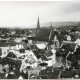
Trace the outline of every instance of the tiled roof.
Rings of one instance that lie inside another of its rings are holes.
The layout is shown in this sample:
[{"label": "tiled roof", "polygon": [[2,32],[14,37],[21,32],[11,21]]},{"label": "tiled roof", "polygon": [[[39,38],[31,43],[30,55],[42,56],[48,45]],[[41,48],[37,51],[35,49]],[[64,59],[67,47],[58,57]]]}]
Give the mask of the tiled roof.
[{"label": "tiled roof", "polygon": [[[38,41],[44,41],[48,42],[49,40],[49,38],[51,30],[49,29],[40,29],[38,33],[36,35],[35,40]],[[51,39],[53,39],[56,34],[57,36],[58,32],[57,33],[53,31],[52,31],[51,35]]]},{"label": "tiled roof", "polygon": [[65,49],[74,51],[76,46],[76,44],[71,42],[63,42],[63,46],[61,47],[65,47]]}]

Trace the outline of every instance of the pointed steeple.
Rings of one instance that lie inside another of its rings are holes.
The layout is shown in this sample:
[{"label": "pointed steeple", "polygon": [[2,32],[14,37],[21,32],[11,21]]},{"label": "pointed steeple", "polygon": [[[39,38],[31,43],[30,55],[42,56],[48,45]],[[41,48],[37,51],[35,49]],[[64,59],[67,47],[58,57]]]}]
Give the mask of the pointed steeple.
[{"label": "pointed steeple", "polygon": [[51,23],[50,28],[51,32],[53,30],[52,27],[52,21]]},{"label": "pointed steeple", "polygon": [[51,23],[50,30],[49,41],[51,40],[52,30],[53,30],[52,27],[52,21]]},{"label": "pointed steeple", "polygon": [[37,30],[41,29],[40,28],[40,25],[39,18],[38,16],[37,26]]}]

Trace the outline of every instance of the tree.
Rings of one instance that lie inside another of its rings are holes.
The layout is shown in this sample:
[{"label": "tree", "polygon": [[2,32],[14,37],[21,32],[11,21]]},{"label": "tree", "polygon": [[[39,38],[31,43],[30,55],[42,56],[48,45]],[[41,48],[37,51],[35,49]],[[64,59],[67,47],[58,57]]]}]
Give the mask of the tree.
[{"label": "tree", "polygon": [[25,49],[19,49],[20,54],[21,53],[25,53]]},{"label": "tree", "polygon": [[56,56],[60,57],[60,63],[62,63],[62,58],[64,55],[64,51],[63,53],[62,49],[59,49],[58,51],[57,49]]},{"label": "tree", "polygon": [[9,52],[7,56],[6,57],[16,58],[16,56],[13,52]]},{"label": "tree", "polygon": [[69,54],[69,57],[68,55],[67,60],[70,60],[72,62],[72,66],[77,68],[78,66],[78,60],[80,60],[80,54],[79,53],[80,47],[78,48],[77,48],[75,52],[73,54]]}]

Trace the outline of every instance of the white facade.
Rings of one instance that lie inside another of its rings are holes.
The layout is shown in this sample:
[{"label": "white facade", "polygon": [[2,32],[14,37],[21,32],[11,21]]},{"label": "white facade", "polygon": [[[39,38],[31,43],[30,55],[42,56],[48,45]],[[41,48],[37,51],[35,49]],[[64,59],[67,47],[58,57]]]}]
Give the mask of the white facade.
[{"label": "white facade", "polygon": [[45,49],[47,45],[43,43],[41,44],[36,44],[37,48],[40,49]]},{"label": "white facade", "polygon": [[52,66],[53,64],[52,58],[51,60],[46,61],[47,64],[48,62],[48,66]]},{"label": "white facade", "polygon": [[0,48],[2,52],[1,58],[2,57],[6,57],[9,51],[9,47],[0,47]]},{"label": "white facade", "polygon": [[80,39],[77,39],[75,42],[76,44],[80,46]]},{"label": "white facade", "polygon": [[31,44],[32,44],[32,40],[28,40],[28,43]]},{"label": "white facade", "polygon": [[18,50],[23,48],[23,44],[17,44],[14,46],[2,47],[0,47],[0,48],[2,52],[2,56],[8,56],[6,55],[10,52],[12,52],[16,55],[19,55],[20,54]]},{"label": "white facade", "polygon": [[17,38],[13,41],[20,43],[22,40],[22,38]]},{"label": "white facade", "polygon": [[37,58],[32,51],[26,50],[25,51],[25,57],[26,55],[25,59],[30,56],[35,59],[36,63],[37,62]]},{"label": "white facade", "polygon": [[[22,61],[22,62],[21,66],[20,71],[24,70],[26,67],[30,66],[32,68],[36,68],[38,66],[37,62],[37,58],[32,51],[26,50],[24,54],[22,54],[26,56],[25,57]],[[27,59],[28,62],[27,63],[25,62]],[[31,64],[29,63],[34,62]],[[35,59],[35,63],[34,61]]]},{"label": "white facade", "polygon": [[55,64],[56,62],[56,51],[57,50],[53,49],[51,50],[53,54],[52,57],[52,62],[53,60],[52,64]]},{"label": "white facade", "polygon": [[9,52],[17,53],[16,52],[16,46],[9,46]]},{"label": "white facade", "polygon": [[67,36],[67,41],[71,41],[71,36]]},{"label": "white facade", "polygon": [[31,64],[32,69],[33,68],[35,68],[39,65],[36,63],[35,63]]},{"label": "white facade", "polygon": [[16,32],[15,31],[11,31],[11,35],[14,35]]},{"label": "white facade", "polygon": [[16,46],[9,46],[9,49],[12,50],[16,50]]},{"label": "white facade", "polygon": [[24,48],[23,44],[16,44],[16,50],[18,50]]},{"label": "white facade", "polygon": [[51,60],[49,60],[44,62],[48,63],[48,66],[53,66],[56,62],[56,50],[52,49],[51,52],[52,50],[53,55],[47,58],[49,59]]}]

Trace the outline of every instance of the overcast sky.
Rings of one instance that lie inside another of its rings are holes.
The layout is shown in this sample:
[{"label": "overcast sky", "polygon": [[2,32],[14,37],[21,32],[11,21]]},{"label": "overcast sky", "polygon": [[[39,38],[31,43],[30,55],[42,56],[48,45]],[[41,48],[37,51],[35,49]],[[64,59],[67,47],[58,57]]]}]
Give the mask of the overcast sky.
[{"label": "overcast sky", "polygon": [[80,3],[78,2],[65,2],[59,1],[61,2],[57,1],[59,2],[52,1],[54,2],[49,1],[51,2],[48,1],[44,2],[43,1],[41,2],[38,1],[37,3],[36,1],[32,2],[27,1],[21,2],[18,1],[12,2],[6,1],[8,2],[0,2],[0,26],[3,27],[20,26],[18,27],[23,26],[24,28],[31,25],[37,24],[37,19],[39,15],[40,21],[40,23],[52,22],[67,21],[80,21]]}]

